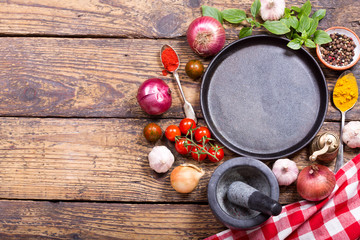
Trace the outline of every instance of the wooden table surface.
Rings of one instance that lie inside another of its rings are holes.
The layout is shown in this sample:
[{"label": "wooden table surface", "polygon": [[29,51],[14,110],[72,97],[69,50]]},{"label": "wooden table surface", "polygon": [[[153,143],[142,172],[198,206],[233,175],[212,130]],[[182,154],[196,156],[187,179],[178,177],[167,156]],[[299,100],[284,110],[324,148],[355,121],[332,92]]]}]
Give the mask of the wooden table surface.
[{"label": "wooden table surface", "polygon": [[[198,0],[154,0],[150,1],[98,0],[60,1],[46,0],[0,0],[0,210],[0,239],[201,239],[226,229],[212,214],[207,202],[207,183],[218,164],[206,162],[197,163],[176,153],[173,145],[163,139],[155,145],[167,145],[176,156],[174,167],[186,162],[191,162],[203,168],[206,172],[195,192],[186,195],[175,192],[170,185],[169,173],[160,175],[150,169],[147,156],[154,144],[148,143],[142,135],[143,127],[150,122],[156,122],[164,129],[171,124],[178,124],[184,116],[179,91],[171,75],[161,76],[162,67],[159,58],[159,49],[164,44],[170,44],[180,53],[181,63],[179,73],[185,94],[193,105],[202,125],[205,125],[200,108],[199,98],[200,80],[195,81],[188,78],[184,70],[186,62],[191,59],[200,59],[207,66],[211,59],[201,59],[192,52],[186,41],[186,30],[191,21],[201,15],[200,5],[210,5],[220,9],[233,8],[245,9],[249,14],[252,0],[235,1],[231,0],[202,1]],[[173,90],[173,105],[167,113],[159,117],[151,117],[142,111],[136,101],[137,90],[141,83],[150,77],[159,77],[165,80]],[[320,30],[333,26],[344,26],[350,28],[360,35],[360,0],[312,0],[314,10],[322,8],[327,10],[326,16],[319,24]],[[340,114],[329,100],[329,105],[326,120],[321,130],[339,132]],[[301,200],[293,185],[281,188],[280,203],[286,204]],[[308,165],[308,147],[288,157],[296,161],[300,170]],[[339,72],[330,70],[321,65],[331,94]],[[225,25],[228,43],[235,40],[241,26]],[[360,103],[347,114],[347,120],[360,120]],[[360,152],[356,149],[345,148],[344,159],[348,161]],[[287,6],[300,6],[304,1],[287,0]],[[352,70],[359,79],[360,67],[358,63]],[[226,160],[237,156],[226,149]],[[262,30],[256,30],[255,34],[266,33]],[[313,49],[309,52],[317,59]],[[270,166],[274,161],[265,161]],[[333,170],[334,162],[328,166]]]}]

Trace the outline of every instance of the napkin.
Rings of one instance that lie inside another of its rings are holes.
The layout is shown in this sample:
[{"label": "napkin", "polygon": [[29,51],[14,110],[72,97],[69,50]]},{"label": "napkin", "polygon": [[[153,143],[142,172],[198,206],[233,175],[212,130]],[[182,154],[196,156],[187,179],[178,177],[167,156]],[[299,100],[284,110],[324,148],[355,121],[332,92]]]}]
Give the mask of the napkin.
[{"label": "napkin", "polygon": [[254,229],[248,230],[233,230],[229,229],[207,238],[205,240],[253,240],[272,239],[276,240],[285,239],[298,239],[302,240],[309,239],[338,239],[345,240],[360,239],[360,186],[359,182],[360,178],[360,154],[353,159],[345,164],[336,174],[336,184],[334,189],[330,195],[324,200],[316,202],[312,202],[304,200],[284,206],[280,215],[271,217],[262,225]]}]

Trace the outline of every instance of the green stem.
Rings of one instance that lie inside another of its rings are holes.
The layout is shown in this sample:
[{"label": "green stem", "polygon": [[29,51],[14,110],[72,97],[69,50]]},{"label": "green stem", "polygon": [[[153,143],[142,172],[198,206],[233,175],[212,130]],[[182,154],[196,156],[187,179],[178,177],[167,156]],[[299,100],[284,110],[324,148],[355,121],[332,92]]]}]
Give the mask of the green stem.
[{"label": "green stem", "polygon": [[[216,156],[217,149],[214,155],[209,152],[206,148],[206,140],[213,140],[209,138],[208,139],[205,135],[203,138],[203,143],[201,148],[193,139],[193,134],[191,133],[197,129],[198,128],[193,129],[190,129],[186,135],[187,136],[177,136],[175,137],[175,141],[177,141],[180,139],[185,138],[187,141],[184,145],[185,147],[190,146],[197,147],[197,148],[202,151],[200,153],[198,150],[198,154],[206,154],[213,157],[218,160],[218,159]],[[191,138],[188,138],[188,136],[190,133]],[[190,144],[187,144],[187,143],[189,140]]]}]

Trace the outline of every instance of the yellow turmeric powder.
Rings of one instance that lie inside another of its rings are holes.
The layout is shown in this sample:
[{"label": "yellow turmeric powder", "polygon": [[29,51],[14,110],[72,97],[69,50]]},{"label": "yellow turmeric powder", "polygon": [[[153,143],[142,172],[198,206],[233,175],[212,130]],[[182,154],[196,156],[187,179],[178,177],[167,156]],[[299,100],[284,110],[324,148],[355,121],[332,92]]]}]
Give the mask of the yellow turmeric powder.
[{"label": "yellow turmeric powder", "polygon": [[348,110],[357,102],[358,96],[358,88],[355,76],[354,77],[353,73],[350,73],[343,76],[339,79],[338,79],[334,88],[333,95],[333,101],[335,105],[340,111],[344,112]]}]

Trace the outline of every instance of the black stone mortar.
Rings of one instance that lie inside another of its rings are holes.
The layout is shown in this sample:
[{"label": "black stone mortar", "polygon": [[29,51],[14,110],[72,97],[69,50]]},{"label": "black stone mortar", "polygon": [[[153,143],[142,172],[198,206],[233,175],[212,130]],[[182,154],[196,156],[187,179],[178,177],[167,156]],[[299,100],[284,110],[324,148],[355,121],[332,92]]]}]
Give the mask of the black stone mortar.
[{"label": "black stone mortar", "polygon": [[234,204],[228,200],[227,195],[229,187],[233,182],[240,181],[256,189],[261,193],[277,201],[279,198],[279,186],[276,178],[269,167],[262,162],[253,158],[245,157],[240,157],[228,160],[219,166],[213,173],[208,185],[208,201],[213,214],[228,228],[241,230],[250,229],[260,225],[266,221],[271,216],[245,207]]}]

